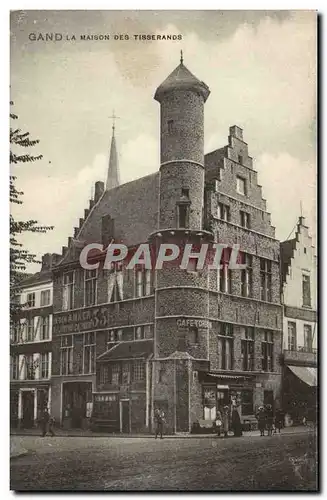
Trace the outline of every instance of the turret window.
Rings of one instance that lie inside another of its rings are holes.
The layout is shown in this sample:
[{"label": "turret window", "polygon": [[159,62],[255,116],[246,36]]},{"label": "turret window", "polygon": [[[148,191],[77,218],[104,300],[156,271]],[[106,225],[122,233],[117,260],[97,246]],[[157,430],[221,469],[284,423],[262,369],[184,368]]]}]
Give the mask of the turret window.
[{"label": "turret window", "polygon": [[167,124],[168,130],[168,134],[171,135],[174,133],[174,121],[172,120],[168,120]]},{"label": "turret window", "polygon": [[177,206],[178,218],[178,227],[181,228],[188,228],[189,226],[189,206],[185,204],[180,204]]},{"label": "turret window", "polygon": [[190,329],[190,343],[193,344],[198,344],[199,342],[199,338],[198,329],[197,327],[193,327],[191,328]]}]

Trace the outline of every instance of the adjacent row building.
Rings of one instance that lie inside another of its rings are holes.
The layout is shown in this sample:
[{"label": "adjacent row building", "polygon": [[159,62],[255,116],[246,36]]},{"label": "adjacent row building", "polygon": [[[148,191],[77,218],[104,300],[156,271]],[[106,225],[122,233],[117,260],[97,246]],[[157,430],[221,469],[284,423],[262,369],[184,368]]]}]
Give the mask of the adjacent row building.
[{"label": "adjacent row building", "polygon": [[[57,422],[66,427],[88,427],[91,422],[98,427],[124,432],[148,431],[152,429],[155,407],[165,411],[167,433],[191,432],[207,422],[215,421],[216,411],[226,405],[236,407],[243,422],[251,422],[259,405],[270,403],[276,408],[282,407],[288,396],[283,393],[282,371],[290,368],[285,349],[283,332],[287,314],[297,319],[301,308],[315,322],[315,301],[310,306],[293,304],[297,289],[289,276],[297,246],[286,252],[290,261],[286,267],[285,249],[292,244],[279,245],[275,232],[242,130],[236,126],[230,126],[227,145],[204,156],[204,105],[210,94],[209,88],[189,71],[181,60],[180,64],[157,89],[154,97],[160,107],[160,167],[158,172],[119,186],[119,172],[114,130],[106,185],[100,181],[95,184],[95,194],[63,252],[52,260],[49,273],[51,338],[32,346],[33,356],[42,355],[45,341],[51,358],[51,381],[11,381],[18,398],[17,420],[24,416],[23,391],[30,391],[34,398],[33,416],[37,417],[39,383],[47,386],[46,399]],[[149,243],[156,254],[162,243],[176,243],[180,246],[222,243],[228,246],[239,245],[241,262],[247,265],[243,270],[228,269],[229,251],[223,253],[220,270],[196,269],[196,259],[191,259],[187,270],[171,265],[153,271],[141,266],[129,270],[121,263],[104,270],[104,257],[99,258],[99,269],[84,270],[79,263],[80,252],[88,243],[101,243],[106,247],[113,241],[123,242],[131,251],[140,243]],[[14,356],[21,356],[27,345],[19,343],[12,351]],[[35,319],[46,313],[36,305],[29,312]],[[308,237],[302,225],[295,240]],[[306,244],[313,265],[313,247]],[[39,280],[35,290],[42,294]],[[312,276],[311,290],[316,286]]]}]

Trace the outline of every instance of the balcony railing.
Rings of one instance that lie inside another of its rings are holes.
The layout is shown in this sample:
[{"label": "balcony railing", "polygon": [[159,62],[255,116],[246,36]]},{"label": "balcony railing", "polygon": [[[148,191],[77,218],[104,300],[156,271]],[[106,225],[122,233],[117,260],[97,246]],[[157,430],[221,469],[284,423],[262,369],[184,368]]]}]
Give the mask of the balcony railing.
[{"label": "balcony railing", "polygon": [[313,364],[317,363],[317,348],[311,348],[300,346],[295,349],[284,350],[284,359],[285,363],[296,362],[294,363],[303,364],[308,363]]}]

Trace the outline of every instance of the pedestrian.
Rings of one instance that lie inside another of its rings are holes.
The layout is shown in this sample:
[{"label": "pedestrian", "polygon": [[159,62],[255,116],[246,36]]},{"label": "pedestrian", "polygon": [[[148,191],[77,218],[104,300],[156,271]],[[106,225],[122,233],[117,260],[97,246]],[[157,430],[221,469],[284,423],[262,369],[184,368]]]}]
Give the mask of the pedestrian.
[{"label": "pedestrian", "polygon": [[258,427],[260,431],[260,436],[264,436],[265,432],[264,434],[266,423],[266,417],[265,410],[263,406],[260,406],[258,409],[256,416],[258,423]]},{"label": "pedestrian", "polygon": [[273,425],[273,410],[271,405],[269,404],[267,404],[265,414],[266,412],[266,425],[268,433],[268,437],[272,435]]},{"label": "pedestrian", "polygon": [[218,410],[217,409],[216,416],[216,425],[217,435],[219,438],[221,434],[222,422],[222,416],[220,411]]},{"label": "pedestrian", "polygon": [[222,429],[224,433],[224,437],[228,437],[229,425],[229,408],[226,404],[223,409],[222,422]]},{"label": "pedestrian", "polygon": [[282,410],[283,409],[278,408],[277,410],[276,408],[275,419],[275,429],[274,433],[276,434],[278,429],[279,434],[284,425],[284,414]]},{"label": "pedestrian", "polygon": [[51,417],[50,415],[49,422],[48,430],[51,436],[55,436],[54,430],[53,430],[55,423],[55,419],[52,415]]},{"label": "pedestrian", "polygon": [[242,436],[242,426],[240,418],[239,413],[235,407],[232,412],[231,421],[232,428],[235,437],[239,437]]},{"label": "pedestrian", "polygon": [[49,413],[47,407],[45,407],[43,411],[41,419],[41,423],[42,437],[45,437],[47,433],[48,426],[50,415],[49,417]]},{"label": "pedestrian", "polygon": [[163,430],[164,418],[164,414],[160,409],[156,409],[155,411],[155,415],[154,415],[156,427],[155,430],[155,438],[156,440],[158,436],[160,433],[160,439],[163,439]]}]

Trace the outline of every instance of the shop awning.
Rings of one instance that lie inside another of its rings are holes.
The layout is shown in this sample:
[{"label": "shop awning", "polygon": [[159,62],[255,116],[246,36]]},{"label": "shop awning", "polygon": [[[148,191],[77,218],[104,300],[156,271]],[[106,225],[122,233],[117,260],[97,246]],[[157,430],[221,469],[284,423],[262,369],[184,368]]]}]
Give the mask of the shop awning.
[{"label": "shop awning", "polygon": [[317,368],[311,367],[295,366],[291,365],[287,365],[290,370],[302,381],[311,387],[316,387],[317,385]]},{"label": "shop awning", "polygon": [[243,375],[231,375],[225,374],[213,373],[210,372],[209,371],[208,376],[217,378],[221,379],[238,380],[247,378],[250,378]]},{"label": "shop awning", "polygon": [[236,383],[240,383],[252,380],[253,379],[253,375],[241,375],[225,374],[214,372],[210,372],[199,370],[199,381],[202,382],[212,382],[219,383],[220,380],[230,384]]}]

